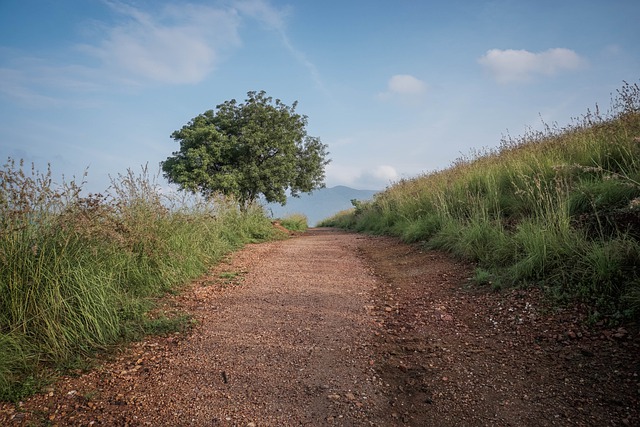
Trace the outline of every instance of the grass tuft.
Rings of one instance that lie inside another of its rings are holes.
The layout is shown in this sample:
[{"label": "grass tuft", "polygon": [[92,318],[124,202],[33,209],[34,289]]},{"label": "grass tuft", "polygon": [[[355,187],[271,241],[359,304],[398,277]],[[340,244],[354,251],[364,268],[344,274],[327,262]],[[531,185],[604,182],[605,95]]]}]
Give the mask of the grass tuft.
[{"label": "grass tuft", "polygon": [[291,214],[279,220],[280,225],[281,225],[285,228],[290,231],[299,232],[305,232],[308,228],[308,220],[306,216],[302,214]]}]

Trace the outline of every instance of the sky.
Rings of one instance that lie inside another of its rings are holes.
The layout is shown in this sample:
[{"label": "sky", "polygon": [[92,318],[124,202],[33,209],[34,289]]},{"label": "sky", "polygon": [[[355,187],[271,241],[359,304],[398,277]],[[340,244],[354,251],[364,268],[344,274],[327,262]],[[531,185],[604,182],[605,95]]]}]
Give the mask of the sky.
[{"label": "sky", "polygon": [[297,112],[308,116],[307,132],[327,144],[331,162],[326,169],[326,186],[346,185],[354,188],[380,190],[399,180],[446,168],[461,156],[499,145],[503,135],[518,136],[548,124],[566,125],[597,105],[604,110],[623,81],[636,84],[640,76],[640,1],[634,0],[451,0],[439,1],[417,0],[209,0],[175,1],[151,0],[0,0],[0,162],[10,158],[34,163],[41,171],[49,162],[55,176],[78,177],[88,170],[86,190],[100,193],[109,186],[110,178],[147,165],[152,172],[180,146],[169,136],[194,117],[230,99],[244,101],[248,91],[263,91],[289,105],[298,100]]}]

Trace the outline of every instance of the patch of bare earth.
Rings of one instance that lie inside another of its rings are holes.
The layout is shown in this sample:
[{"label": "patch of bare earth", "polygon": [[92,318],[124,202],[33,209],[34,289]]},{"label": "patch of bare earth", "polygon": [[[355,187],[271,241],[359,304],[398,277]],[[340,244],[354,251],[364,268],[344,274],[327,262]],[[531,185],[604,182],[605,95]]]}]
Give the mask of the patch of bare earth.
[{"label": "patch of bare earth", "polygon": [[152,338],[133,345],[92,372],[63,378],[45,392],[17,405],[0,404],[0,425],[308,426],[461,426],[640,425],[638,403],[640,395],[640,337],[634,324],[621,329],[586,328],[581,309],[552,310],[537,291],[520,290],[498,293],[467,286],[472,267],[439,253],[424,251],[389,238],[368,237],[326,229],[315,229],[290,240],[247,246],[179,296],[168,299],[164,309],[190,312],[198,323],[189,333]]},{"label": "patch of bare earth", "polygon": [[396,417],[408,425],[420,426],[640,426],[640,335],[636,324],[615,328],[599,326],[587,327],[587,311],[582,307],[552,308],[537,289],[495,292],[467,285],[472,268],[443,254],[397,243],[394,239],[378,238],[361,245],[360,250],[379,278],[380,286],[373,292],[377,305],[382,365],[378,371],[385,383],[390,385],[386,392]]}]

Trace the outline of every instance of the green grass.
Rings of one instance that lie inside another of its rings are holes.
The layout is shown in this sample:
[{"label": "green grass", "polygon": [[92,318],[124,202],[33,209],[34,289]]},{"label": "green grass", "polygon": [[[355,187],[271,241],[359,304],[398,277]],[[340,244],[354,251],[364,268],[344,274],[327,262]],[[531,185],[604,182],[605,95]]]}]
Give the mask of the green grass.
[{"label": "green grass", "polygon": [[230,285],[234,286],[238,286],[242,285],[244,279],[244,275],[248,272],[244,271],[230,271],[228,272],[223,272],[219,274],[219,278],[222,279],[222,283],[223,287]]},{"label": "green grass", "polygon": [[179,333],[187,331],[194,323],[194,321],[192,317],[186,314],[179,314],[170,316],[163,315],[152,319],[147,319],[144,324],[144,333],[151,335],[168,335],[172,333]]},{"label": "green grass", "polygon": [[627,318],[640,316],[640,128],[640,90],[639,86],[625,83],[614,98],[609,113],[589,112],[566,127],[547,127],[542,131],[531,131],[521,137],[504,139],[498,148],[456,160],[448,169],[397,182],[369,202],[358,202],[354,208],[321,222],[320,226],[335,226],[369,233],[395,235],[407,242],[422,242],[429,247],[441,249],[478,263],[476,282],[500,287],[512,285],[539,285],[565,300],[579,299],[592,305],[594,311]]},{"label": "green grass", "polygon": [[296,232],[302,232],[307,230],[308,226],[308,220],[306,216],[302,214],[291,214],[279,220],[281,225],[288,230]]},{"label": "green grass", "polygon": [[233,201],[220,198],[206,201],[195,198],[186,202],[164,198],[145,167],[140,175],[129,172],[114,179],[107,194],[82,194],[81,186],[72,181],[55,187],[51,182],[51,170],[41,173],[10,159],[0,171],[0,326],[0,400],[17,400],[36,390],[52,371],[71,364],[75,360],[109,348],[125,340],[136,339],[148,333],[166,333],[183,330],[191,321],[182,315],[152,317],[153,301],[167,292],[176,292],[189,281],[203,274],[226,254],[247,243],[270,239],[275,231],[259,206],[241,212]]}]

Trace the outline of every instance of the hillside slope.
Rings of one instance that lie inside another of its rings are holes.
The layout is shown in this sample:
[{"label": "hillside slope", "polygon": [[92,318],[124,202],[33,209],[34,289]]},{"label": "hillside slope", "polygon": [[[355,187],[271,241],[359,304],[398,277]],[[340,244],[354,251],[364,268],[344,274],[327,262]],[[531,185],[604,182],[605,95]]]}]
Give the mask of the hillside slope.
[{"label": "hillside slope", "polygon": [[618,92],[609,112],[590,111],[565,127],[547,126],[544,131],[530,131],[518,138],[505,137],[498,148],[484,151],[472,157],[458,159],[448,169],[401,181],[375,196],[374,201],[360,204],[355,210],[328,220],[322,225],[344,227],[370,233],[395,235],[407,242],[424,242],[425,246],[444,250],[476,263],[475,282],[498,289],[526,285],[537,285],[560,302],[579,301],[592,307],[594,321],[609,315],[612,322],[640,317],[640,86],[625,84]]}]

